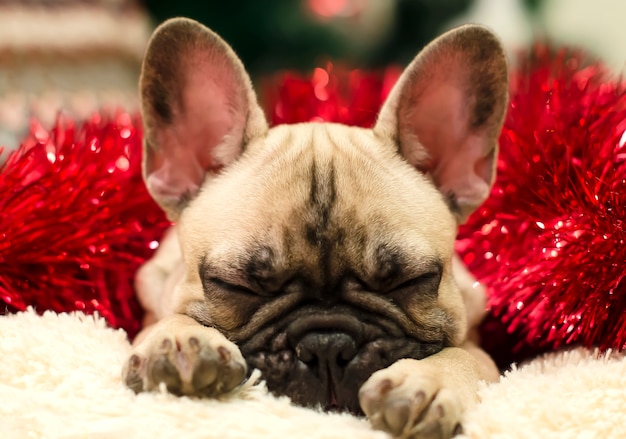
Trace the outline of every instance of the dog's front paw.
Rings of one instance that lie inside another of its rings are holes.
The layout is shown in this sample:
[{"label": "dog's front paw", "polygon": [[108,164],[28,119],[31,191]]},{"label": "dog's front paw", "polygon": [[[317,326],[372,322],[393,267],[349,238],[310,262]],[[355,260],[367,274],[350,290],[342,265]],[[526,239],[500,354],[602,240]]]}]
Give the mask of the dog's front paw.
[{"label": "dog's front paw", "polygon": [[463,405],[454,389],[449,388],[444,385],[437,371],[419,367],[418,360],[402,360],[390,367],[374,373],[360,389],[359,398],[361,408],[375,428],[389,432],[395,437],[406,438],[434,438],[441,439],[450,438],[462,432],[461,421]]},{"label": "dog's front paw", "polygon": [[214,329],[196,325],[186,325],[182,327],[155,328],[134,350],[124,367],[122,376],[126,385],[137,393],[158,389],[162,382],[170,393],[180,395],[207,396],[217,396],[229,392],[243,382],[247,373],[247,366],[239,349]]}]

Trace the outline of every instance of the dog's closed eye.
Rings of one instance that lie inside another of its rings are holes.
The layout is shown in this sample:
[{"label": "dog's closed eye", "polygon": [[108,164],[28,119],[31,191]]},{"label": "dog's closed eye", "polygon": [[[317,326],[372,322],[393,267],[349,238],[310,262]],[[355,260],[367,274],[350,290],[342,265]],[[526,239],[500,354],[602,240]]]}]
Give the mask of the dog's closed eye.
[{"label": "dog's closed eye", "polygon": [[240,282],[234,283],[215,276],[204,276],[203,285],[206,291],[207,287],[213,286],[228,292],[243,294],[250,296],[269,297],[273,297],[283,290],[283,284],[275,281],[272,279],[268,279],[267,282],[260,281],[249,284],[242,285]]},{"label": "dog's closed eye", "polygon": [[371,280],[366,281],[362,279],[357,279],[357,282],[363,290],[384,294],[410,292],[416,290],[428,293],[432,292],[436,295],[442,275],[441,269],[433,269],[433,270],[414,276],[408,278],[404,277],[400,278],[384,279],[375,278]]},{"label": "dog's closed eye", "polygon": [[198,273],[205,293],[212,291],[242,294],[252,297],[275,297],[285,284],[286,278],[274,276],[272,272],[266,266],[264,271],[259,273],[250,269],[251,263],[235,264],[230,264],[226,267],[222,264],[215,264],[210,262],[204,258],[198,268]]},{"label": "dog's closed eye", "polygon": [[426,293],[433,293],[436,295],[442,276],[441,270],[437,270],[428,272],[391,286],[385,293],[400,292],[407,292],[419,289],[419,291]]},{"label": "dog's closed eye", "polygon": [[236,284],[231,283],[217,277],[208,277],[206,280],[210,283],[219,288],[227,291],[241,294],[252,295],[260,295],[248,287]]}]

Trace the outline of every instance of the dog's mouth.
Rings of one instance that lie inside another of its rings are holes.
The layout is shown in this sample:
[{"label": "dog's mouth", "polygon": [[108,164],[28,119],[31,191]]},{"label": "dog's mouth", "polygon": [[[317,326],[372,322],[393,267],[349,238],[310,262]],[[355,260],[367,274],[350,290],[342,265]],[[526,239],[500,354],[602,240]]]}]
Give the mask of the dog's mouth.
[{"label": "dog's mouth", "polygon": [[376,371],[389,366],[401,358],[421,359],[442,350],[443,342],[423,342],[407,336],[398,326],[385,319],[364,318],[353,314],[317,311],[302,312],[284,322],[266,328],[258,334],[240,345],[243,354],[251,369],[260,369],[269,389],[275,395],[285,395],[298,405],[320,408],[330,411],[345,411],[361,415],[358,399],[358,392],[362,384]]}]

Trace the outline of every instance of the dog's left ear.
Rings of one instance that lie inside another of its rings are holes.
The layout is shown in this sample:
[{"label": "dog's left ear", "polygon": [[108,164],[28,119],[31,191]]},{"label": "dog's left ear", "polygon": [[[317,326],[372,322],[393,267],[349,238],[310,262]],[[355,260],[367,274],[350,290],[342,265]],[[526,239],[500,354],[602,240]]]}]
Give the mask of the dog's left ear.
[{"label": "dog's left ear", "polygon": [[505,54],[497,38],[486,28],[475,25],[467,25],[455,29],[443,35],[424,48],[406,69],[390,94],[382,109],[374,129],[377,135],[393,139],[398,145],[399,151],[410,164],[431,177],[437,187],[448,198],[459,223],[463,222],[488,196],[494,179],[498,137],[502,126],[508,98],[508,76]]},{"label": "dog's left ear", "polygon": [[203,182],[238,158],[249,141],[266,133],[268,126],[263,112],[258,104],[250,79],[241,62],[229,45],[216,34],[198,22],[184,18],[174,18],[163,23],[155,31],[148,45],[142,66],[140,85],[143,123],[145,128],[144,139],[143,173],[150,194],[172,219],[176,219],[188,202],[198,193]]}]

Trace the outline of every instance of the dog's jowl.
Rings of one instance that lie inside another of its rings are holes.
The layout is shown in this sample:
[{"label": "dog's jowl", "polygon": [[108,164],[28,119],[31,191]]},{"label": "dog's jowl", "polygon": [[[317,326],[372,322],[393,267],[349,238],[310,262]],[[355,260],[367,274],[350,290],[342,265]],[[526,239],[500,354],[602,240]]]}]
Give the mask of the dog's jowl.
[{"label": "dog's jowl", "polygon": [[384,105],[372,130],[327,123],[285,125],[269,128],[244,67],[228,45],[209,29],[189,19],[174,19],[161,24],[152,37],[143,64],[140,85],[144,125],[144,177],[150,193],[176,223],[154,257],[137,274],[139,297],[147,312],[146,324],[123,371],[125,382],[137,392],[155,390],[163,382],[172,393],[209,397],[228,392],[241,384],[251,369],[258,368],[272,393],[289,396],[296,404],[366,414],[373,426],[402,437],[449,437],[460,431],[463,413],[477,398],[476,390],[480,379],[498,379],[494,364],[476,345],[472,329],[479,323],[484,307],[483,292],[454,256],[455,229],[488,195],[494,176],[498,137],[506,107],[507,75],[505,56],[495,36],[480,26],[466,26],[450,31],[427,46],[406,69]]}]

